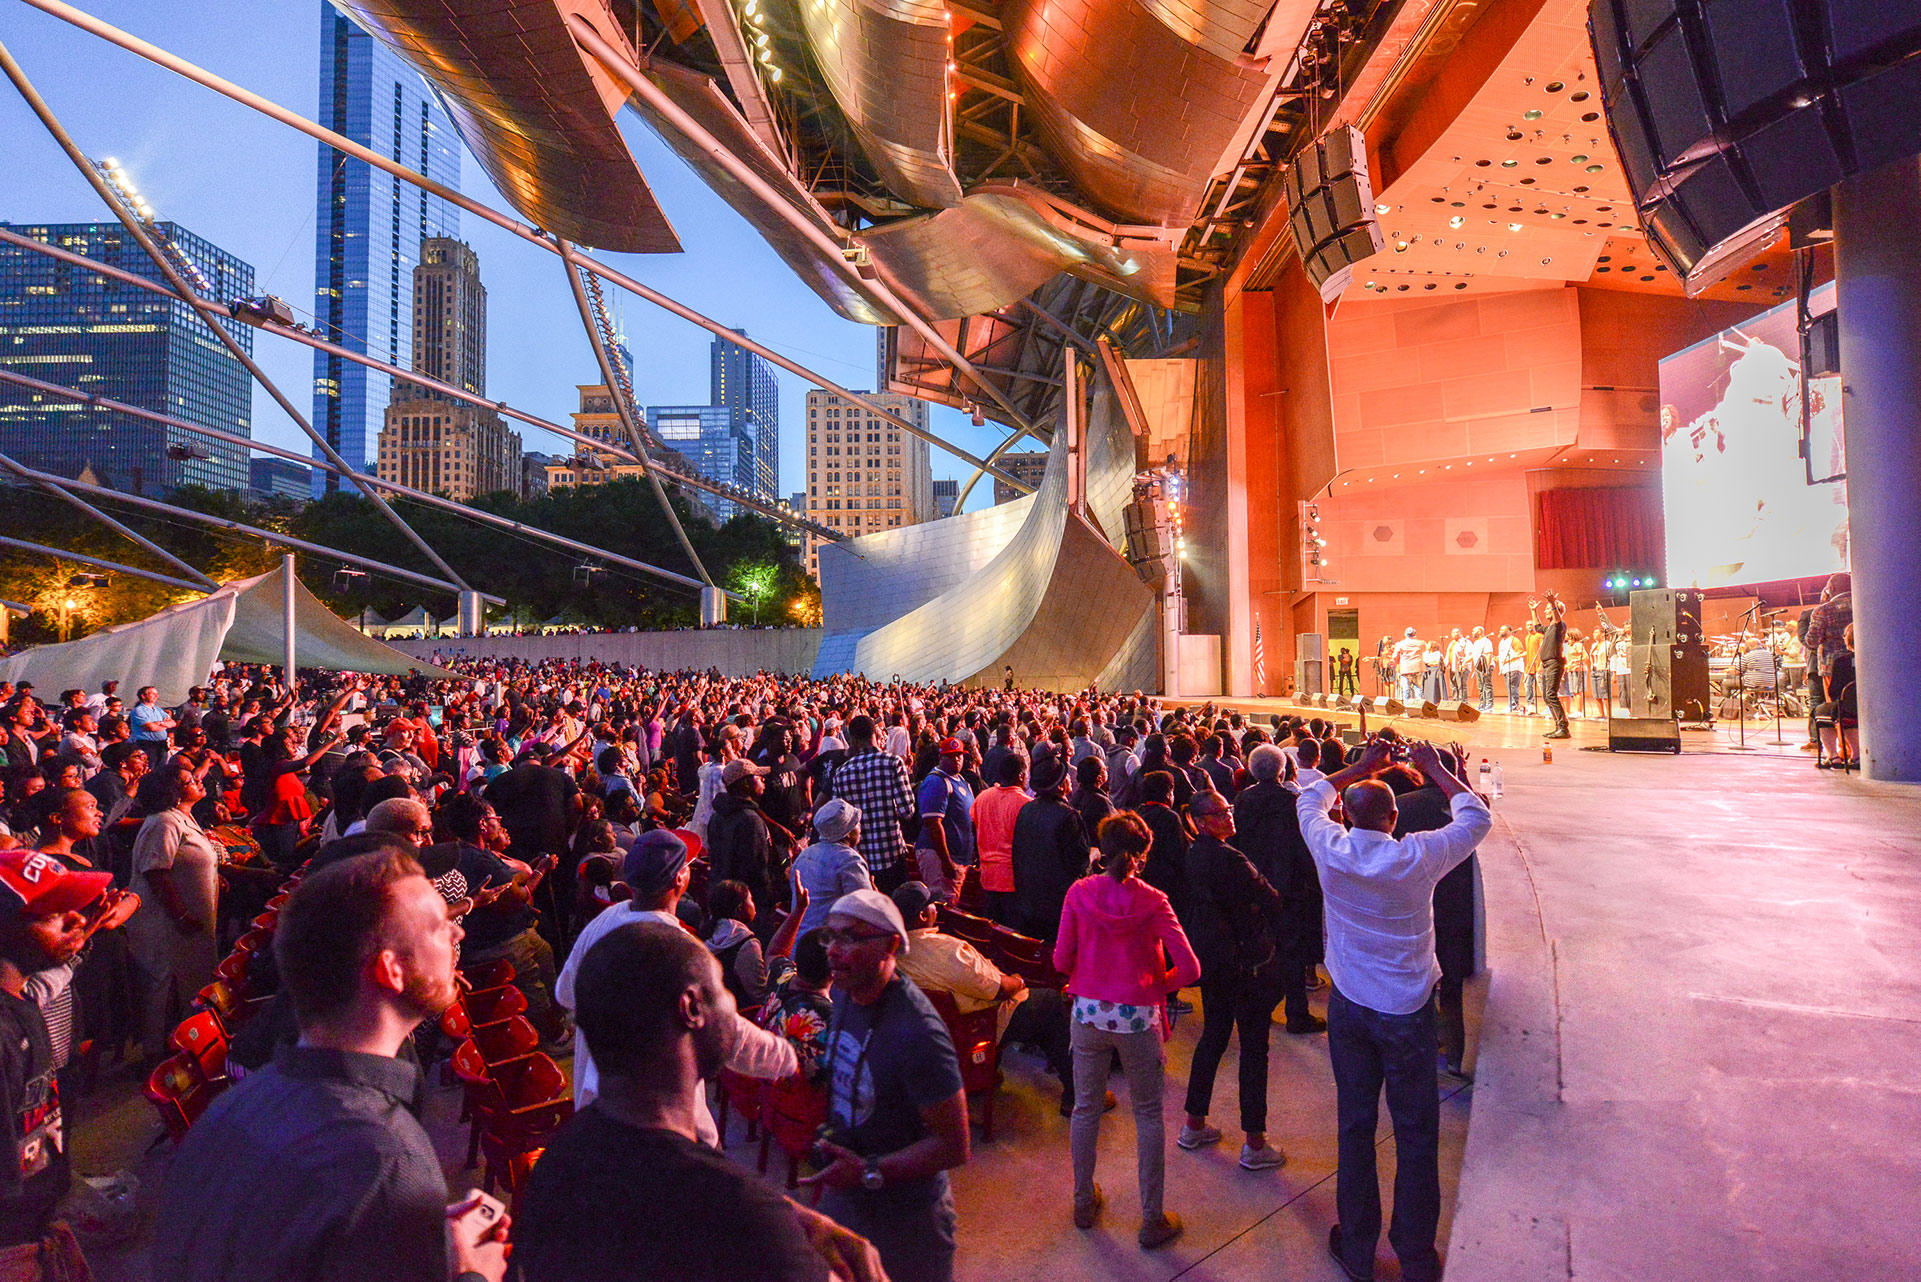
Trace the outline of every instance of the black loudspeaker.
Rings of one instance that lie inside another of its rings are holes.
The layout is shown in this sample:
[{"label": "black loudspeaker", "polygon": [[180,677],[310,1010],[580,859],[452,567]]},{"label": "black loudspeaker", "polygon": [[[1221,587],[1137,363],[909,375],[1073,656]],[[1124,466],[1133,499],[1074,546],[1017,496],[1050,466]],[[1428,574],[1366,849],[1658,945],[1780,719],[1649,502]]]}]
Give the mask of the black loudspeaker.
[{"label": "black loudspeaker", "polygon": [[1359,130],[1348,126],[1334,129],[1302,153],[1282,177],[1291,235],[1303,266],[1326,302],[1339,294],[1349,282],[1352,265],[1379,252],[1385,244],[1375,213],[1364,139]]},{"label": "black loudspeaker", "polygon": [[1710,684],[1708,654],[1702,623],[1703,596],[1699,591],[1680,589],[1638,590],[1630,594],[1630,672],[1628,676],[1628,703],[1635,719],[1675,719],[1704,722],[1710,719]]},{"label": "black loudspeaker", "polygon": [[1424,700],[1415,715],[1425,719],[1439,719],[1441,714],[1438,706],[1434,701]]},{"label": "black loudspeaker", "polygon": [[1453,719],[1458,722],[1467,723],[1478,721],[1481,714],[1477,706],[1463,702],[1457,703],[1452,713]]},{"label": "black loudspeaker", "polygon": [[1660,752],[1678,755],[1681,750],[1679,727],[1674,720],[1662,718],[1617,718],[1609,721],[1608,748],[1610,752]]},{"label": "black loudspeaker", "polygon": [[1652,245],[1693,293],[1717,281],[1776,231],[1790,206],[1851,176],[1921,152],[1921,7],[1891,0],[1589,0],[1589,28],[1609,130]]}]

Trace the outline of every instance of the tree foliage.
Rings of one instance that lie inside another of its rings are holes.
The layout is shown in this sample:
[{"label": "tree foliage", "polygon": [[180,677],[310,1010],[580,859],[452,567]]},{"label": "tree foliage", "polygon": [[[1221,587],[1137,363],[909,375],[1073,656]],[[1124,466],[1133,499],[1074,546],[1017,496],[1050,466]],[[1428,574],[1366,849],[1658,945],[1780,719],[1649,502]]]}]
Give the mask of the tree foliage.
[{"label": "tree foliage", "polygon": [[[474,587],[509,602],[489,616],[537,624],[559,617],[577,626],[667,628],[698,623],[698,590],[435,508],[394,498],[394,506],[423,539]],[[481,497],[472,506],[691,578],[699,578],[645,481],[624,480],[605,485],[558,491],[527,501],[505,492]],[[235,493],[182,489],[170,499],[178,505],[444,578],[429,560],[367,500],[349,489],[297,507],[284,501],[250,504]],[[70,590],[65,584],[84,565],[0,547],[0,596],[34,606],[34,615],[13,625],[16,643],[54,640],[60,600],[74,598],[73,635],[137,619],[196,594],[116,573],[105,588]],[[772,582],[761,611],[768,622],[791,624],[817,610],[818,593],[777,523],[743,513],[717,527],[670,486],[669,495],[696,551],[714,582],[729,586],[738,566],[761,567]],[[63,502],[37,491],[9,488],[0,528],[14,537],[181,577],[159,559]],[[255,536],[127,509],[106,500],[100,507],[220,582],[271,571],[282,551]],[[365,608],[391,620],[420,605],[437,618],[452,616],[456,602],[445,592],[379,572],[335,584],[341,561],[302,552],[297,563],[303,583],[344,618],[355,618]],[[580,582],[574,569],[589,560],[607,569]]]}]

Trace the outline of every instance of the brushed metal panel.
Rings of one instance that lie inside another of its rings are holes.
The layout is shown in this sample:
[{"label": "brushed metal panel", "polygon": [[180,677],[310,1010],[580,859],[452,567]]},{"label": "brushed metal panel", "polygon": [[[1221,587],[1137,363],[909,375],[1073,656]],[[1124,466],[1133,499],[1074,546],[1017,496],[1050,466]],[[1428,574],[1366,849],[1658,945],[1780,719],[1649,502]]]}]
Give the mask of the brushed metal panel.
[{"label": "brushed metal panel", "polygon": [[1002,15],[1010,57],[1022,82],[1037,133],[1094,204],[1123,222],[1187,225],[1197,212],[1214,164],[1232,141],[1243,118],[1256,107],[1266,82],[1265,74],[1185,40],[1138,0],[1010,0]]},{"label": "brushed metal panel", "polygon": [[801,23],[825,81],[859,143],[890,190],[909,204],[942,209],[959,201],[962,190],[951,168],[948,129],[948,14],[939,0],[801,0],[798,7]]},{"label": "brushed metal panel", "polygon": [[920,301],[929,318],[945,320],[987,313],[1016,302],[1062,271],[1157,305],[1172,306],[1175,280],[1175,253],[1171,246],[1159,244],[1121,248],[1086,236],[1056,217],[1042,198],[1012,184],[976,188],[951,209],[866,230],[860,237],[898,289]]},{"label": "brushed metal panel", "polygon": [[587,246],[632,253],[678,253],[680,243],[618,131],[614,118],[624,94],[576,45],[565,24],[568,13],[584,14],[623,48],[625,40],[599,0],[338,0],[340,9],[412,64],[439,92],[459,135],[515,211],[538,226]]},{"label": "brushed metal panel", "polygon": [[1180,38],[1221,58],[1231,60],[1245,51],[1272,6],[1272,0],[1142,0],[1144,7]]},{"label": "brushed metal panel", "polygon": [[[902,325],[902,318],[852,287],[813,243],[788,224],[764,199],[738,181],[706,148],[683,134],[638,96],[629,101],[668,146],[757,231],[796,274],[840,315],[858,323],[887,326]],[[656,60],[645,73],[731,153],[746,161],[766,181],[789,194],[789,201],[832,234],[835,227],[776,157],[766,150],[734,107],[708,77]]]}]

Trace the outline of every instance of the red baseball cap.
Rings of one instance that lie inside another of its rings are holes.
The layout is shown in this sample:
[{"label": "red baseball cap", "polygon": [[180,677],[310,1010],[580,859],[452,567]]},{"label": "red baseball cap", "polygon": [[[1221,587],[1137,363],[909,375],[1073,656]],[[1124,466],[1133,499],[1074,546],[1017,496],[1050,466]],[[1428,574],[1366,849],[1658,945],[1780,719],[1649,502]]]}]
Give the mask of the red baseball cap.
[{"label": "red baseball cap", "polygon": [[966,748],[962,741],[954,737],[949,737],[941,742],[938,749],[938,754],[943,756],[952,754],[957,755],[966,753]]},{"label": "red baseball cap", "polygon": [[69,869],[56,858],[36,851],[11,849],[0,852],[0,915],[8,918],[49,916],[82,908],[99,898],[111,886],[112,874],[105,872],[82,872]]}]

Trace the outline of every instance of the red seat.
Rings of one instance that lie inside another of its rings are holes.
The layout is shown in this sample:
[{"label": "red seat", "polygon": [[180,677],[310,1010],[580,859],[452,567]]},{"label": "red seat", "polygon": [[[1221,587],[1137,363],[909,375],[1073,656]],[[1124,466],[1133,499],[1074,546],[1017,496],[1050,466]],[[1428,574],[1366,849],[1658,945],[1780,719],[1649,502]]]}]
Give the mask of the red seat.
[{"label": "red seat", "polygon": [[508,1019],[485,1025],[473,1026],[471,1035],[485,1062],[493,1069],[508,1061],[531,1054],[539,1048],[540,1040],[537,1030],[522,1016],[514,1016]]},{"label": "red seat", "polygon": [[252,929],[271,932],[274,928],[277,920],[278,910],[269,908],[251,921]]},{"label": "red seat", "polygon": [[470,1022],[476,1026],[498,1022],[526,1012],[528,1003],[524,993],[516,986],[480,990],[469,994],[463,1000]]},{"label": "red seat", "polygon": [[943,906],[939,909],[938,929],[943,933],[958,937],[984,950],[992,946],[998,927],[992,920]]},{"label": "red seat", "polygon": [[248,979],[252,959],[250,954],[236,952],[222,959],[215,969],[216,977],[225,981],[238,992],[245,993],[249,991]]},{"label": "red seat", "polygon": [[[765,1125],[762,1141],[761,1167],[764,1171],[769,1141],[778,1145],[788,1158],[786,1187],[790,1190],[797,1188],[798,1163],[815,1145],[821,1125],[827,1120],[829,1098],[824,1087],[811,1085],[802,1077],[796,1075],[764,1084],[762,1092],[762,1117]],[[818,1201],[819,1191],[817,1186],[813,1195]]]},{"label": "red seat", "polygon": [[470,1122],[469,1143],[466,1165],[469,1169],[478,1163],[481,1134],[485,1125],[502,1106],[500,1091],[477,1047],[471,1040],[462,1040],[453,1053],[450,1063],[453,1073],[463,1088],[463,1110],[461,1120]]},{"label": "red seat", "polygon": [[999,1082],[998,1005],[962,1015],[952,994],[935,988],[924,988],[924,992],[947,1026],[959,1063],[966,1095],[981,1102],[983,1142],[992,1142],[994,1101]]},{"label": "red seat", "polygon": [[511,961],[504,959],[463,970],[462,975],[474,991],[506,986],[512,983],[517,973]]},{"label": "red seat", "polygon": [[[748,1142],[756,1140],[759,1136],[765,1082],[723,1068],[719,1080],[719,1104],[715,1120],[723,1148],[725,1148],[730,1107],[738,1110],[747,1128],[745,1137]],[[760,1169],[765,1170],[765,1159],[763,1155]]]},{"label": "red seat", "polygon": [[481,1133],[481,1150],[485,1158],[482,1187],[490,1192],[498,1183],[510,1196],[517,1195],[536,1160],[560,1125],[573,1115],[574,1103],[564,1072],[545,1054],[533,1053],[509,1062],[489,1066],[489,1074],[500,1091],[500,1103],[485,1120]]},{"label": "red seat", "polygon": [[169,1038],[169,1046],[192,1058],[203,1077],[210,1081],[226,1079],[227,1035],[216,1014],[208,1010],[201,1010],[189,1016],[175,1028]]},{"label": "red seat", "polygon": [[1021,976],[1030,986],[1060,989],[1065,987],[1068,978],[1054,967],[1051,947],[1047,941],[1028,936],[997,926],[988,950],[989,958],[1003,971]]},{"label": "red seat", "polygon": [[269,930],[250,930],[240,936],[234,946],[234,952],[250,956],[270,949],[275,934]]},{"label": "red seat", "polygon": [[194,1059],[185,1053],[172,1056],[156,1067],[143,1088],[143,1092],[159,1113],[174,1144],[181,1142],[188,1130],[227,1083],[224,1078],[217,1082],[210,1081],[201,1074]]}]

